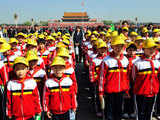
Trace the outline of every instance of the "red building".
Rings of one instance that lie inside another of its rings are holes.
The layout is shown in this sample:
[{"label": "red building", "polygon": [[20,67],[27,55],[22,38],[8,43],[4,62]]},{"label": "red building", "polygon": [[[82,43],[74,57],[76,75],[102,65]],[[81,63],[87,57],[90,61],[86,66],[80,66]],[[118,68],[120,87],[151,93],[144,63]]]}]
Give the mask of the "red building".
[{"label": "red building", "polygon": [[64,14],[62,18],[61,17],[61,21],[59,20],[49,20],[49,22],[48,26],[51,27],[67,27],[71,26],[69,27],[80,26],[85,26],[83,27],[92,26],[96,26],[94,27],[98,26],[102,26],[104,25],[103,22],[97,22],[97,19],[90,19],[87,13],[88,12],[64,12]]}]

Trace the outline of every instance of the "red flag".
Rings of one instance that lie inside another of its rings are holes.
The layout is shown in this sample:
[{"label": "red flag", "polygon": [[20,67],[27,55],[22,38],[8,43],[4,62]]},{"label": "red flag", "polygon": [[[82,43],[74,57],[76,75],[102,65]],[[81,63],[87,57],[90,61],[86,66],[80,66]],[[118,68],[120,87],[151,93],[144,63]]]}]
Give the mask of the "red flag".
[{"label": "red flag", "polygon": [[84,7],[84,1],[82,1],[81,6]]}]

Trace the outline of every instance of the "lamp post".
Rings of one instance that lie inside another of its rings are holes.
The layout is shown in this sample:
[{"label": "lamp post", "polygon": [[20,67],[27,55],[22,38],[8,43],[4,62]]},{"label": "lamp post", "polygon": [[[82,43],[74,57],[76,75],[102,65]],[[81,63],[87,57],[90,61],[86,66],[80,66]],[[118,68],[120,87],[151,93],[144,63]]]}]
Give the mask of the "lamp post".
[{"label": "lamp post", "polygon": [[14,15],[14,19],[16,27],[17,27],[18,21],[18,14],[16,12]]}]

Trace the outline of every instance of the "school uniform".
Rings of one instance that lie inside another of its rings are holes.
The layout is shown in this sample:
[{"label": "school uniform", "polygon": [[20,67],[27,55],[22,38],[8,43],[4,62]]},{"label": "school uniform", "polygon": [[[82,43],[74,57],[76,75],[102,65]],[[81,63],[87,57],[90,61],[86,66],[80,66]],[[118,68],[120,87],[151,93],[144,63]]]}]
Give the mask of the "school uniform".
[{"label": "school uniform", "polygon": [[74,89],[75,89],[73,83],[73,82],[70,77],[68,77],[65,75],[63,75],[61,79],[60,77],[59,79],[53,76],[52,78],[47,79],[46,84],[45,82],[44,93],[44,104],[43,102],[44,110],[47,112],[51,112],[52,116],[52,119],[57,120],[61,120],[59,119],[66,120],[70,120],[69,114],[69,110],[74,109],[76,109],[77,105],[76,97]]},{"label": "school uniform", "polygon": [[6,106],[7,108],[7,112],[6,112],[8,117],[11,117],[16,120],[26,120],[31,119],[37,114],[41,113],[40,97],[39,94],[36,82],[32,79],[28,77],[26,77],[23,82],[17,79],[10,80],[7,85],[7,102]]},{"label": "school uniform", "polygon": [[[129,89],[129,84],[128,73],[127,68],[129,63],[127,58],[121,54],[120,59],[115,58],[113,53],[110,54],[110,55],[105,58],[104,59],[101,65],[100,70],[99,87],[99,95],[104,95],[107,97],[105,98],[106,104],[106,108],[108,112],[106,113],[107,119],[116,120],[121,120],[122,109],[123,97],[123,96],[125,92],[127,93]],[[111,115],[108,115],[109,114]]]},{"label": "school uniform", "polygon": [[134,62],[133,70],[133,74],[134,86],[133,91],[135,95],[136,108],[137,112],[137,116],[138,120],[150,120],[152,119],[152,115],[153,111],[155,105],[156,97],[159,91],[159,81],[158,76],[160,68],[160,62],[157,60],[148,59],[144,56],[142,56],[140,60],[138,60],[135,64]]}]

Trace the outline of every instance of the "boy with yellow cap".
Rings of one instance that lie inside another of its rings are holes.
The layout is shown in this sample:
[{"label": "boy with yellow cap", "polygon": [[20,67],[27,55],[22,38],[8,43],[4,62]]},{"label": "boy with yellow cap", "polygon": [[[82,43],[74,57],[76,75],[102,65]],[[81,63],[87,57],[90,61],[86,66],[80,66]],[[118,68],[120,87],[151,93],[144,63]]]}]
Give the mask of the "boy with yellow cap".
[{"label": "boy with yellow cap", "polygon": [[13,54],[15,54],[19,56],[23,55],[22,54],[22,52],[17,48],[18,44],[18,40],[15,38],[10,38],[9,43],[11,46],[11,51],[10,49],[11,54],[15,55]]},{"label": "boy with yellow cap", "polygon": [[[130,84],[129,96],[127,96],[129,95],[125,96],[124,103],[123,113],[122,118],[127,119],[135,119],[136,115],[135,117],[135,106],[134,102],[133,87],[133,81],[131,76],[132,74],[132,68],[134,63],[138,60],[139,60],[139,57],[137,56],[136,55],[137,48],[134,42],[130,42],[130,44],[129,42],[126,48],[126,54],[127,52],[126,56],[128,59],[129,63],[128,67],[129,81],[131,81]],[[128,107],[129,106],[131,107]]]},{"label": "boy with yellow cap", "polygon": [[153,55],[156,49],[157,45],[153,40],[154,39],[146,39],[143,44],[144,54],[138,61],[134,63],[132,70],[133,74],[132,75],[134,82],[134,86],[133,91],[135,95],[136,110],[137,114],[137,119],[140,120],[152,120],[153,109],[154,109],[156,98],[159,91],[159,80],[158,76],[160,68],[160,63],[158,60],[152,59],[152,55]]},{"label": "boy with yellow cap", "polygon": [[23,53],[25,51],[26,45],[24,40],[26,39],[25,36],[25,34],[21,32],[17,34],[15,38],[18,40],[18,49]]},{"label": "boy with yellow cap", "polygon": [[129,84],[127,68],[129,63],[127,58],[124,55],[123,57],[123,53],[125,42],[123,38],[120,37],[122,36],[116,36],[118,37],[114,37],[111,43],[111,46],[113,50],[114,51],[110,53],[110,55],[105,58],[101,64],[100,68],[99,87],[99,96],[101,104],[103,104],[104,95],[107,98],[105,98],[107,110],[106,116],[108,118],[106,119],[121,120],[122,109],[123,99],[124,94],[128,92],[129,88]]},{"label": "boy with yellow cap", "polygon": [[52,52],[56,49],[55,45],[56,45],[55,41],[56,39],[55,38],[51,36],[47,36],[46,41],[47,39],[47,45],[46,43],[47,49],[51,52]]},{"label": "boy with yellow cap", "polygon": [[45,44],[46,46],[46,41],[43,39],[38,39],[38,53],[37,51],[38,56],[42,58],[44,61],[46,71],[48,71],[50,62],[49,60],[50,60],[51,55],[49,51],[49,49],[48,51],[46,47]]},{"label": "boy with yellow cap", "polygon": [[5,109],[4,104],[5,106],[4,102],[5,104],[5,94],[3,93],[5,93],[4,89],[6,85],[6,84],[8,81],[8,72],[7,74],[5,63],[4,65],[3,61],[0,61],[0,99],[1,97],[0,102],[0,111],[1,109],[0,115],[0,119],[3,120],[5,119]]},{"label": "boy with yellow cap", "polygon": [[18,55],[14,54],[11,52],[10,51],[11,47],[10,44],[6,43],[4,43],[1,48],[0,51],[0,53],[2,53],[4,58],[3,61],[6,67],[8,73],[12,71],[12,66],[14,61],[17,56],[18,58]]},{"label": "boy with yellow cap", "polygon": [[13,68],[14,72],[14,77],[8,82],[7,87],[7,106],[6,104],[7,110],[7,115],[9,119],[24,120],[33,120],[35,116],[36,117],[40,115],[41,111],[40,99],[38,90],[36,82],[32,78],[28,77],[27,73],[28,71],[28,67],[29,65],[27,60],[23,57],[17,57],[14,62]]},{"label": "boy with yellow cap", "polygon": [[134,42],[135,43],[137,48],[136,55],[138,56],[142,56],[144,52],[142,48],[143,47],[143,43],[144,39],[140,36],[137,36]]},{"label": "boy with yellow cap", "polygon": [[27,59],[29,63],[29,69],[28,73],[30,77],[31,76],[37,83],[37,85],[41,98],[42,101],[42,97],[43,93],[42,95],[43,91],[44,83],[47,78],[47,76],[45,70],[43,69],[39,66],[38,67],[38,62],[39,58],[36,52],[32,50],[28,51],[27,55]]},{"label": "boy with yellow cap", "polygon": [[102,114],[101,107],[98,95],[98,88],[99,78],[98,80],[99,76],[98,78],[99,74],[99,69],[100,65],[103,60],[107,55],[107,44],[103,41],[102,41],[98,43],[97,49],[98,53],[96,57],[91,59],[89,66],[89,74],[91,85],[92,87],[90,88],[92,93],[93,93],[94,97],[93,95],[95,108],[95,109],[97,117],[102,117]]},{"label": "boy with yellow cap", "polygon": [[58,56],[62,57],[65,61],[65,73],[64,71],[65,74],[70,76],[70,77],[73,81],[73,83],[75,87],[75,92],[77,95],[77,89],[78,85],[77,87],[77,82],[75,74],[74,65],[73,67],[73,62],[69,54],[69,50],[65,48],[60,48],[58,52],[57,50],[57,56]]},{"label": "boy with yellow cap", "polygon": [[[8,42],[4,39],[4,38],[0,38],[0,51],[1,51],[2,51],[3,42],[4,43]],[[3,54],[2,53],[2,52],[0,52],[0,61],[1,60],[5,59],[4,58]]]},{"label": "boy with yellow cap", "polygon": [[77,104],[76,97],[74,89],[74,87],[72,79],[64,74],[65,70],[65,61],[62,57],[58,57],[58,56],[54,58],[52,63],[51,66],[52,71],[53,69],[53,74],[51,78],[47,79],[46,83],[45,81],[44,94],[44,102],[43,104],[45,112],[46,112],[49,119],[60,120],[70,120],[70,116],[71,112],[72,114],[76,112]]}]

